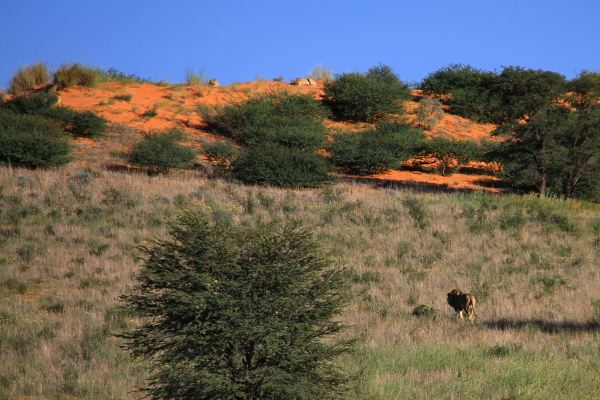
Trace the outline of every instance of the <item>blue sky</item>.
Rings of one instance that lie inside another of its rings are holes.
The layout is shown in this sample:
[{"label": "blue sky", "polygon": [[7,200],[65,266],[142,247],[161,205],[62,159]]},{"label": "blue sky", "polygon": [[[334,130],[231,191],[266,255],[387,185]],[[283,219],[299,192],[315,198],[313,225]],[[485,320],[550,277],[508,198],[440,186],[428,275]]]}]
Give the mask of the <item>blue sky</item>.
[{"label": "blue sky", "polygon": [[0,87],[5,87],[17,68],[43,60],[53,69],[65,62],[79,62],[104,68],[112,67],[156,80],[183,82],[187,68],[202,69],[206,78],[216,78],[225,83],[253,80],[258,76],[269,78],[284,76],[287,80],[306,75],[318,64],[331,68],[334,72],[363,71],[379,63],[389,64],[404,81],[419,81],[427,74],[451,63],[463,63],[486,69],[496,69],[504,65],[516,65],[558,71],[572,78],[580,69],[600,70],[600,0],[481,0],[345,1],[243,0],[195,1],[187,0],[155,1],[121,0],[0,0]]}]

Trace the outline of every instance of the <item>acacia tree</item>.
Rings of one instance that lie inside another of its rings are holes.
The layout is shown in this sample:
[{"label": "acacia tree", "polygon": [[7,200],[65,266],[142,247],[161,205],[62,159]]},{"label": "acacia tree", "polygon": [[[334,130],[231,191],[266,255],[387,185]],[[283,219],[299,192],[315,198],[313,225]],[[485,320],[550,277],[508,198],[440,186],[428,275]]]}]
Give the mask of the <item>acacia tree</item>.
[{"label": "acacia tree", "polygon": [[335,365],[337,357],[349,350],[349,342],[341,340],[337,335],[344,327],[333,319],[347,302],[347,287],[344,272],[322,256],[318,246],[306,229],[294,224],[265,227],[244,227],[210,222],[201,213],[189,212],[182,215],[170,231],[171,238],[141,249],[145,256],[137,287],[123,297],[125,304],[142,317],[143,323],[137,328],[123,335],[133,356],[149,360],[153,372],[145,389],[152,399],[323,399],[339,397],[347,380]]},{"label": "acacia tree", "polygon": [[515,122],[511,124],[505,124],[495,133],[508,135],[507,140],[497,147],[497,155],[503,164],[504,172],[504,178],[515,187],[526,189],[534,188],[540,196],[545,196],[549,186],[557,188],[557,178],[560,174],[561,165],[565,163],[565,151],[559,140],[560,135],[572,125],[572,121],[568,116],[569,111],[563,107],[553,106],[539,112],[525,123]]},{"label": "acacia tree", "polygon": [[[569,92],[560,97],[543,97],[531,95],[531,99],[521,99],[514,110],[530,109],[529,114],[520,120],[504,124],[495,132],[507,135],[507,140],[498,147],[499,160],[504,164],[505,178],[516,187],[525,188],[534,188],[540,196],[545,196],[548,191],[567,197],[583,196],[592,199],[600,199],[596,174],[600,166],[600,106],[597,101],[600,93],[600,74],[584,73],[569,83]],[[515,111],[513,117],[520,114]],[[549,93],[556,93],[549,89]]]},{"label": "acacia tree", "polygon": [[591,194],[600,188],[597,175],[600,168],[600,105],[597,101],[600,97],[600,73],[583,72],[575,79],[571,81],[569,86],[572,91],[566,96],[565,101],[572,106],[572,110],[574,122],[570,129],[566,130],[560,139],[562,145],[567,149],[567,161],[563,169],[564,180],[563,187],[564,195],[569,198],[577,195],[581,192],[586,192],[588,197],[600,199],[600,193]]}]

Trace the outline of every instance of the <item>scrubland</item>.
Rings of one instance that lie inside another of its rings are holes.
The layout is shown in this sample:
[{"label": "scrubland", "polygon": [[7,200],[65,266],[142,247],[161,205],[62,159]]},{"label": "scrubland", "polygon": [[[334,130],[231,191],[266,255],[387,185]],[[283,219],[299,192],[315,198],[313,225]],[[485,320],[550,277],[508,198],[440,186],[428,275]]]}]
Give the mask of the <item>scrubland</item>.
[{"label": "scrubland", "polygon": [[[446,192],[378,187],[345,181],[319,189],[293,190],[246,186],[222,180],[201,178],[195,171],[158,177],[87,168],[74,163],[62,169],[34,171],[1,167],[0,176],[0,398],[56,399],[61,398],[108,399],[141,398],[135,389],[147,375],[145,364],[131,362],[115,334],[137,322],[117,307],[119,296],[131,285],[140,266],[138,246],[166,234],[168,222],[184,208],[202,209],[214,218],[245,224],[276,219],[299,219],[312,230],[332,259],[348,269],[353,286],[353,299],[341,318],[350,326],[345,333],[358,339],[354,353],[340,361],[342,366],[358,378],[348,397],[353,399],[524,398],[593,398],[600,388],[599,367],[600,274],[597,262],[600,251],[600,208],[590,203],[524,196]],[[478,299],[475,324],[457,320],[445,302],[447,292],[455,286],[474,293]],[[436,308],[437,316],[418,318],[410,313],[420,303]]]}]

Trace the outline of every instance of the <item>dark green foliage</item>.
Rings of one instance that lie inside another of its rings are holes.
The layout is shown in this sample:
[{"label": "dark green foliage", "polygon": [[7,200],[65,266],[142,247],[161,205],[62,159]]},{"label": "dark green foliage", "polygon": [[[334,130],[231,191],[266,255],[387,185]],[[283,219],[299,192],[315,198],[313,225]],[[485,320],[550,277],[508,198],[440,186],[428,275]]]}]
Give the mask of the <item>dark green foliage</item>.
[{"label": "dark green foliage", "polygon": [[428,75],[424,79],[419,88],[427,92],[439,94],[450,94],[453,90],[479,86],[484,72],[469,65],[456,64],[452,64]]},{"label": "dark green foliage", "polygon": [[74,86],[83,86],[90,87],[94,86],[102,77],[103,73],[101,69],[88,67],[81,64],[76,63],[74,64],[64,64],[54,73],[54,83],[59,90]]},{"label": "dark green foliage", "polygon": [[58,100],[58,95],[44,91],[40,92],[16,96],[11,100],[5,103],[4,107],[16,113],[23,114],[41,115],[47,112],[52,106],[56,104]]},{"label": "dark green foliage", "polygon": [[515,188],[522,190],[535,190],[542,196],[549,192],[570,197],[578,195],[597,201],[597,172],[600,167],[600,159],[598,155],[600,150],[600,106],[592,105],[582,110],[574,110],[559,106],[551,107],[539,112],[525,124],[504,125],[498,132],[508,135],[507,140],[497,147],[495,155],[504,165],[504,179]]},{"label": "dark green foliage", "polygon": [[235,178],[247,184],[263,184],[284,187],[304,188],[309,187],[316,187],[333,180],[333,177],[329,175],[330,170],[326,160],[312,153],[307,153],[275,144],[267,144],[246,149],[234,162],[232,166],[232,173]]},{"label": "dark green foliage", "polygon": [[145,135],[144,139],[136,144],[129,155],[129,161],[133,164],[147,168],[150,173],[167,173],[170,168],[179,167],[194,160],[196,155],[192,149],[182,146],[177,142],[184,138],[184,134],[176,129],[164,132],[152,132]]},{"label": "dark green foliage", "polygon": [[106,130],[106,125],[107,121],[105,119],[90,111],[78,111],[65,107],[52,107],[42,114],[44,115],[61,122],[64,130],[71,133],[75,136],[82,137],[94,137],[102,135]]},{"label": "dark green foliage", "polygon": [[9,83],[9,92],[16,95],[28,92],[38,87],[49,83],[50,79],[49,71],[44,63],[39,63],[19,69],[11,79]]},{"label": "dark green foliage", "polygon": [[327,114],[326,110],[315,100],[311,96],[290,94],[286,92],[280,92],[256,96],[243,103],[229,105],[224,107],[214,114],[205,116],[206,123],[209,129],[229,137],[238,143],[248,145],[256,145],[271,142],[291,147],[314,150],[322,144],[327,132],[322,123]]},{"label": "dark green foliage", "polygon": [[189,212],[182,215],[171,231],[171,239],[155,242],[149,247],[143,247],[144,264],[138,279],[139,285],[123,298],[125,304],[142,318],[142,324],[123,335],[133,356],[149,361],[152,373],[144,389],[151,399],[329,399],[340,398],[347,380],[340,372],[335,363],[338,357],[348,351],[348,342],[341,341],[337,335],[344,327],[333,320],[348,301],[345,274],[324,257],[308,231],[296,225],[245,227],[219,222],[208,222],[206,216]]},{"label": "dark green foliage", "polygon": [[[322,123],[328,112],[310,96],[290,94],[284,91],[257,96],[243,103],[226,106],[213,115],[206,115],[205,119],[209,129],[229,137],[240,144],[253,146],[243,151],[240,157],[235,160],[216,155],[228,164],[232,160],[232,170],[234,177],[246,183],[255,184],[267,184],[285,187],[314,187],[330,180],[329,171],[326,161],[313,153],[323,145],[327,131]],[[219,148],[219,152],[225,149]]]},{"label": "dark green foliage", "polygon": [[482,122],[502,123],[512,121],[531,116],[539,109],[552,103],[566,88],[566,81],[564,76],[554,72],[529,69],[514,66],[504,67],[501,73],[482,71],[469,66],[453,64],[427,76],[419,87],[426,91],[446,95],[446,102],[450,107],[450,112]]},{"label": "dark green foliage", "polygon": [[559,96],[566,90],[566,81],[565,77],[557,73],[549,71],[527,69],[520,67],[505,67],[497,79],[497,83],[494,89],[498,98],[498,107],[489,111],[493,113],[493,122],[500,123],[514,121],[519,119],[532,117],[540,110],[556,101]]},{"label": "dark green foliage", "polygon": [[106,120],[90,111],[78,111],[65,107],[59,107],[55,106],[58,100],[57,94],[42,91],[40,92],[17,96],[0,107],[8,109],[20,114],[37,115],[58,121],[62,126],[63,130],[71,133],[76,136],[88,136],[88,137],[101,135],[106,129]]},{"label": "dark green foliage", "polygon": [[70,159],[71,147],[65,134],[55,122],[39,116],[16,114],[8,110],[0,110],[0,163],[31,168],[57,166],[67,163]]},{"label": "dark green foliage", "polygon": [[473,160],[480,159],[483,155],[483,148],[478,144],[469,140],[455,140],[440,137],[430,140],[425,147],[424,152],[435,157],[439,161],[438,170],[442,176],[452,172],[463,164]]},{"label": "dark green foliage", "polygon": [[330,108],[336,117],[343,120],[373,122],[391,114],[402,114],[404,110],[402,101],[409,96],[408,86],[399,79],[388,66],[381,65],[370,69],[365,73],[347,73],[336,75],[335,79],[325,81],[323,102]]},{"label": "dark green foliage", "polygon": [[81,111],[77,112],[74,112],[73,118],[69,124],[64,129],[76,136],[94,137],[104,133],[106,129],[106,125],[107,121],[103,118],[90,111]]},{"label": "dark green foliage", "polygon": [[374,129],[361,132],[346,133],[336,135],[335,142],[330,146],[331,158],[334,164],[347,173],[359,175],[370,175],[384,172],[392,168],[397,168],[410,157],[421,151],[425,143],[425,139],[421,131],[408,125],[396,124],[383,124]]}]

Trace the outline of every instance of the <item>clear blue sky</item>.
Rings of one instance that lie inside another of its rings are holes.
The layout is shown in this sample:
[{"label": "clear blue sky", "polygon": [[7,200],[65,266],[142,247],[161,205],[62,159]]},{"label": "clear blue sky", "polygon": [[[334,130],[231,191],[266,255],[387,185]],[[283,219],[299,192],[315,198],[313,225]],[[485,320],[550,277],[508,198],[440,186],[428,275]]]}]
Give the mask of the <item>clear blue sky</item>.
[{"label": "clear blue sky", "polygon": [[187,68],[203,69],[207,78],[216,78],[225,83],[253,80],[259,75],[269,78],[283,76],[287,79],[307,75],[318,63],[330,68],[335,72],[362,71],[379,63],[389,64],[404,81],[419,81],[428,73],[451,63],[463,63],[486,69],[496,69],[506,64],[558,71],[572,78],[580,69],[600,70],[600,0],[414,0],[410,1],[294,0],[170,0],[0,0],[0,87],[5,87],[17,68],[43,60],[53,69],[65,62],[79,62],[104,68],[112,67],[156,80],[183,81]]}]

